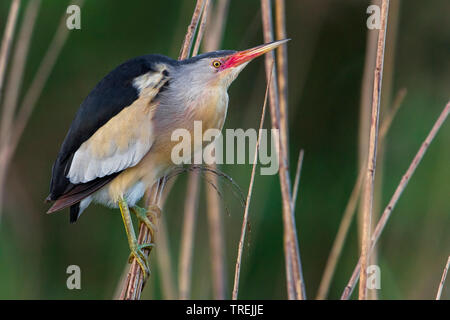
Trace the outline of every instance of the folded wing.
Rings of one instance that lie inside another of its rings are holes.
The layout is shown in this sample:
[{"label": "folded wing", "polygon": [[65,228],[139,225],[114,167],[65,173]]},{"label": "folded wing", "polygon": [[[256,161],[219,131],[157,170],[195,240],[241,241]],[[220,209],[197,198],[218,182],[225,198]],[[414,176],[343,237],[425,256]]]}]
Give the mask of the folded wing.
[{"label": "folded wing", "polygon": [[[105,77],[90,94],[83,103],[68,133],[53,167],[52,180],[48,200],[57,200],[70,194],[73,199],[69,202],[79,201],[99,188],[99,178],[103,181],[109,177],[137,164],[150,149],[154,140],[152,121],[153,113],[158,104],[155,98],[161,89],[167,82],[169,78],[163,64],[159,63],[160,57],[150,55],[135,59],[118,67]],[[83,189],[79,197],[74,198],[74,190]]]}]

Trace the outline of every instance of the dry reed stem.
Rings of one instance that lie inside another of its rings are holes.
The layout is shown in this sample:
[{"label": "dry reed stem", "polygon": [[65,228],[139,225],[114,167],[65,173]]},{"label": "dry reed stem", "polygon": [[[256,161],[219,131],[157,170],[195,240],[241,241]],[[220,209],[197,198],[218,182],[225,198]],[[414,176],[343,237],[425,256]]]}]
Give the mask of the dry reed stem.
[{"label": "dry reed stem", "polygon": [[[388,22],[389,28],[386,33],[386,51],[384,57],[383,80],[383,86],[380,99],[380,125],[382,126],[385,121],[385,118],[391,113],[392,103],[393,78],[395,70],[395,59],[397,36],[399,21],[400,6],[401,0],[398,0],[390,3],[388,15]],[[375,178],[374,187],[373,213],[372,220],[376,221],[380,217],[376,215],[382,210],[382,194],[384,177],[385,151],[385,143],[379,141],[377,148],[377,174]],[[378,248],[376,247],[372,253],[369,263],[371,265],[378,265]],[[369,290],[367,298],[371,300],[378,300],[378,290]]]},{"label": "dry reed stem", "polygon": [[218,50],[220,44],[222,40],[225,27],[226,19],[228,12],[229,4],[230,0],[218,0],[213,15],[214,19],[212,19],[213,23],[208,23],[208,33],[204,40],[204,46],[206,53],[214,50]]},{"label": "dry reed stem", "polygon": [[[14,36],[15,28],[17,20],[20,7],[20,0],[13,0],[11,4],[4,33],[0,50],[0,104],[2,100],[4,81],[6,74],[7,68],[7,64]],[[1,140],[0,141],[0,222],[2,217],[3,209],[4,186],[6,178],[6,173],[9,162],[9,155],[6,148],[3,147],[3,139],[0,135]]]},{"label": "dry reed stem", "polygon": [[[18,113],[16,123],[11,135],[10,148],[9,153],[14,153],[20,138],[27,124],[35,105],[41,94],[44,86],[68,37],[70,31],[65,27],[66,19],[66,13],[64,13],[57,31],[48,49],[24,98]],[[83,6],[84,0],[75,1],[78,6]]]},{"label": "dry reed stem", "polygon": [[[275,58],[273,52],[265,53],[266,82],[272,82],[269,93],[272,129],[279,129],[279,114],[278,101],[277,78],[276,73],[272,74],[274,68],[275,68],[274,64]],[[283,236],[285,256],[285,262],[286,276],[288,299],[295,299],[295,290],[293,284],[293,271],[291,265],[289,238],[287,236],[288,233],[284,216],[284,210],[283,215],[284,232]],[[265,43],[273,41],[272,13],[270,0],[261,0],[261,11],[263,27],[263,34]],[[280,143],[280,139],[275,140],[280,165],[284,161],[281,158]],[[280,167],[279,169],[280,181],[282,175]],[[272,75],[270,79],[268,77],[269,71]],[[283,205],[284,207],[284,200]]]},{"label": "dry reed stem", "polygon": [[13,41],[14,33],[19,11],[20,5],[20,0],[13,0],[11,4],[4,33],[0,50],[0,102],[2,97],[4,81],[6,73],[6,67],[8,60],[11,47]]},{"label": "dry reed stem", "polygon": [[381,99],[381,113],[383,121],[385,120],[385,115],[383,115],[383,112],[390,112],[392,107],[396,102],[392,103],[392,99],[393,83],[395,70],[396,50],[398,34],[400,9],[402,0],[398,0],[390,3],[389,7],[388,20],[389,29],[387,30],[386,39],[386,51],[384,60],[383,83],[383,89]]},{"label": "dry reed stem", "polygon": [[[158,228],[157,246],[157,250],[155,250],[156,256],[156,261],[158,268],[160,277],[161,289],[163,298],[167,300],[172,300],[177,298],[177,291],[175,281],[173,265],[170,253],[170,246],[166,221],[165,216],[161,216],[159,220]],[[164,206],[162,205],[160,210],[164,211]],[[167,186],[164,188],[167,189]]]},{"label": "dry reed stem", "polygon": [[[300,257],[297,235],[295,224],[295,218],[292,205],[292,199],[291,186],[287,160],[287,152],[288,146],[284,145],[285,139],[276,139],[279,162],[279,174],[283,206],[284,243],[286,276],[288,299],[306,299]],[[270,104],[272,129],[280,129],[282,123],[286,119],[280,120],[279,100],[276,73],[269,79],[270,70],[273,69],[274,53],[270,52],[265,55],[265,60],[266,76],[267,80],[272,82],[269,92],[269,100]],[[267,43],[273,41],[273,35],[272,14],[270,0],[261,0],[262,17],[264,41]],[[288,133],[281,133],[281,136]],[[284,112],[283,116],[287,115]]]},{"label": "dry reed stem", "polygon": [[[13,127],[4,140],[5,142],[0,150],[0,212],[3,205],[4,188],[6,180],[6,175],[9,165],[33,110],[41,94],[45,84],[68,37],[70,31],[65,27],[66,17],[65,11],[57,30],[41,62],[29,88],[27,91],[19,109],[18,114],[15,118]],[[79,0],[74,3],[81,7],[83,4],[84,0]]]},{"label": "dry reed stem", "polygon": [[335,239],[332,246],[325,268],[319,287],[316,299],[321,300],[325,299],[328,293],[331,282],[340,256],[344,245],[347,234],[354,216],[360,195],[364,177],[365,169],[363,166],[360,170],[346,207]]},{"label": "dry reed stem", "polygon": [[5,140],[13,125],[13,120],[22,83],[23,75],[26,64],[26,60],[29,49],[29,46],[40,4],[40,0],[30,1],[26,7],[19,33],[18,32],[17,43],[14,52],[8,82],[6,86],[6,90],[5,99],[3,103],[1,125],[1,130],[0,134],[2,147],[6,141]]},{"label": "dry reed stem", "polygon": [[194,37],[196,31],[200,16],[204,7],[204,4],[205,0],[197,0],[196,6],[192,17],[190,25],[188,26],[187,31],[178,60],[183,60],[189,57],[190,49],[191,49]]},{"label": "dry reed stem", "polygon": [[192,261],[194,245],[195,228],[197,215],[199,192],[199,173],[194,171],[189,174],[184,211],[184,219],[181,240],[179,264],[179,299],[186,300],[190,298],[192,271]]},{"label": "dry reed stem", "polygon": [[[421,146],[401,180],[378,222],[371,239],[371,243],[369,252],[369,256],[372,249],[376,244],[391,214],[401,195],[405,189],[409,181],[423,157],[429,146],[432,141],[450,113],[450,101],[449,101],[432,128],[427,137]],[[355,285],[358,280],[361,268],[361,259],[359,259],[357,266],[356,266],[350,279],[342,294],[341,299],[349,299],[353,291]]]},{"label": "dry reed stem", "polygon": [[[247,229],[249,213],[249,209],[254,182],[255,177],[257,160],[261,134],[265,116],[268,94],[271,81],[268,81],[267,83],[264,100],[261,116],[259,128],[258,135],[252,167],[250,182],[245,206],[240,238],[238,246],[238,253],[235,268],[234,282],[232,296],[232,300],[237,300],[238,296],[238,290],[239,284],[243,250],[245,241],[245,237]],[[269,80],[272,76],[271,72]]]},{"label": "dry reed stem", "polygon": [[[165,218],[163,216],[159,219],[158,230],[158,250],[155,249],[157,266],[160,272],[161,278],[161,283],[163,298],[171,300],[176,299],[177,293],[174,277],[173,264],[170,253],[170,245]],[[161,211],[164,212],[164,206],[169,195],[175,183],[176,179],[174,178],[166,181],[161,197]]]},{"label": "dry reed stem", "polygon": [[[199,185],[200,177],[198,172],[192,170],[189,174],[184,213],[185,213],[181,238],[179,270],[179,299],[186,300],[190,298],[192,271],[192,261],[194,246],[195,227],[196,221],[199,197]],[[192,56],[196,56],[198,54],[201,42],[204,34],[205,28],[207,22],[210,4],[210,0],[206,0],[203,10],[200,24],[194,47],[192,52]]]},{"label": "dry reed stem", "polygon": [[304,151],[302,148],[299,153],[298,161],[297,162],[297,166],[294,184],[293,190],[292,203],[293,210],[295,211],[296,204],[298,193],[300,181],[301,174],[303,163],[304,155]]},{"label": "dry reed stem", "polygon": [[[156,259],[158,267],[161,272],[161,278],[162,294],[165,299],[173,300],[176,296],[176,292],[174,282],[172,278],[173,272],[172,262],[171,261],[169,251],[169,242],[167,236],[167,232],[164,218],[162,215],[159,220],[159,224],[157,225],[158,235],[158,250],[156,250],[157,259]],[[118,283],[114,296],[114,300],[120,299],[123,293],[123,290],[128,279],[129,263],[127,262]],[[163,211],[167,196],[174,184],[174,179],[165,182],[160,201],[160,205],[161,211]],[[147,191],[145,198],[146,204],[153,202],[154,196],[156,191],[153,188]]]},{"label": "dry reed stem", "polygon": [[[217,175],[211,174],[207,174],[207,179],[209,182],[205,180],[205,186],[207,205],[207,214],[210,243],[211,265],[211,270],[213,293],[213,299],[222,300],[226,298],[227,286],[227,278],[225,262],[225,253],[226,249],[221,206],[221,200],[219,195],[212,185],[220,187]],[[208,52],[220,49],[219,45],[222,40],[229,6],[229,0],[220,0],[217,4],[212,17],[208,22],[206,35],[203,44],[204,51]],[[212,170],[218,167],[213,163]]]},{"label": "dry reed stem", "polygon": [[[374,75],[373,70],[375,70],[377,41],[378,39],[376,30],[367,30],[366,46],[365,53],[365,62],[364,66],[361,91],[359,120],[358,139],[358,161],[359,169],[366,168],[368,151],[371,106],[373,93],[373,80]],[[358,247],[361,248],[363,220],[363,211],[362,202],[361,202],[358,209],[357,225],[358,235]],[[372,0],[370,5],[381,5],[381,0]]]},{"label": "dry reed stem", "polygon": [[[326,298],[337,264],[338,260],[340,256],[352,221],[355,213],[361,192],[361,188],[363,183],[364,173],[366,169],[363,166],[360,170],[345,209],[334,241],[325,268],[319,287],[316,299],[318,300],[322,300]],[[388,132],[391,127],[392,122],[406,95],[406,89],[401,89],[398,93],[394,101],[393,105],[389,110],[388,114],[384,117],[380,125],[380,130],[378,142],[379,144],[383,143]]]},{"label": "dry reed stem", "polygon": [[447,275],[448,271],[450,267],[450,256],[449,256],[445,267],[443,271],[440,283],[438,289],[436,297],[436,300],[440,300]]},{"label": "dry reed stem", "polygon": [[[120,298],[122,300],[139,300],[144,285],[144,281],[142,271],[134,259],[129,270],[127,278],[124,284]],[[204,0],[198,0],[196,4],[190,25],[188,26],[186,35],[180,52],[179,59],[180,60],[186,59],[189,55],[201,13],[204,7]],[[147,199],[149,199],[147,206],[156,205],[160,205],[162,194],[164,193],[165,177],[160,179],[147,191],[148,195]],[[138,242],[139,244],[151,242],[150,233],[147,227],[143,224],[142,224],[139,231]],[[149,254],[149,250],[144,250],[145,253]],[[157,220],[153,222],[157,225]]]},{"label": "dry reed stem", "polygon": [[[166,223],[164,216],[161,216],[158,222],[157,228],[158,232],[157,243],[158,250],[155,249],[157,266],[160,272],[162,292],[164,299],[174,300],[177,296],[177,290],[175,289],[174,272],[172,260],[170,254],[170,246]],[[174,184],[175,179],[172,179],[165,182],[161,196],[160,205],[161,211],[164,212],[164,206],[166,202],[168,194],[169,194]]]},{"label": "dry reed stem", "polygon": [[[213,298],[217,300],[222,300],[226,299],[227,285],[227,276],[225,260],[225,254],[226,248],[223,223],[220,197],[215,189],[207,182],[205,182],[206,195],[207,201],[207,214],[210,243],[211,265],[211,270],[213,293]],[[208,178],[214,185],[218,185],[218,177],[209,173]]]},{"label": "dry reed stem", "polygon": [[[142,290],[145,284],[142,270],[138,263],[133,259],[128,273],[119,299],[122,300],[139,300],[141,295]],[[155,204],[160,206],[161,202],[161,195],[164,188],[165,178],[158,180],[158,185],[155,184],[148,192],[146,207]],[[142,222],[139,229],[139,235],[137,240],[139,244],[150,243],[155,242],[150,231]],[[151,249],[144,249],[143,252],[147,259],[150,254]],[[150,219],[153,224],[157,224],[156,217],[151,216]]]},{"label": "dry reed stem", "polygon": [[[161,280],[162,294],[165,299],[174,300],[177,296],[177,292],[174,277],[174,272],[173,265],[170,253],[170,246],[165,216],[161,216],[157,227],[158,231],[157,244],[159,250],[155,250],[156,256],[156,262],[160,272]],[[165,182],[161,197],[161,203],[160,207],[162,212],[164,212],[164,208],[168,195],[175,183],[175,179],[171,179]]]},{"label": "dry reed stem", "polygon": [[376,64],[374,76],[373,96],[370,126],[369,145],[365,183],[362,201],[363,211],[363,228],[361,252],[361,264],[362,270],[359,291],[359,300],[365,300],[367,291],[367,267],[369,263],[369,258],[371,225],[371,221],[373,205],[374,181],[376,166],[376,157],[378,138],[378,129],[380,102],[384,56],[388,9],[389,5],[389,0],[383,0],[381,11],[381,29],[379,30],[378,39]]},{"label": "dry reed stem", "polygon": [[193,50],[192,55],[192,56],[196,56],[198,54],[205,30],[206,25],[208,20],[208,16],[210,9],[210,0],[205,0],[204,8],[202,11],[202,17],[198,32]]},{"label": "dry reed stem", "polygon": [[196,32],[200,17],[201,14],[203,10],[205,2],[205,0],[197,0],[193,15],[190,23],[187,29],[182,48],[181,48],[179,56],[179,60],[183,60],[189,57],[190,52],[192,47],[193,40]]},{"label": "dry reed stem", "polygon": [[[280,132],[281,144],[288,147],[288,122],[287,124],[288,116],[288,65],[287,44],[285,43],[278,47],[277,52],[277,59],[278,85],[279,101],[280,123]],[[285,0],[275,0],[275,18],[276,40],[287,39],[286,31],[285,10]],[[286,147],[286,165],[289,166],[289,151]]]},{"label": "dry reed stem", "polygon": [[[61,19],[56,33],[48,49],[28,90],[21,105],[17,118],[16,127],[13,131],[12,137],[13,145],[16,146],[18,140],[22,134],[37,101],[41,94],[45,84],[70,33],[69,29],[66,26],[66,20],[67,16],[65,11]],[[82,7],[84,3],[84,0],[73,1],[78,6]]]}]

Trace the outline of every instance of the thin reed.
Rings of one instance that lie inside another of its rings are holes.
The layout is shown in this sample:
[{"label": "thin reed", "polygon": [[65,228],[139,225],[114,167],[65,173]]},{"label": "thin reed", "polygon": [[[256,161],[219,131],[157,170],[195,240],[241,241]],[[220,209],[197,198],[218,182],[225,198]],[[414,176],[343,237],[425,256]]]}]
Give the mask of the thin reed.
[{"label": "thin reed", "polygon": [[[119,298],[122,300],[139,300],[144,284],[144,279],[141,268],[134,259],[129,270],[127,279],[124,283],[122,293]],[[179,60],[183,60],[189,56],[201,14],[204,8],[205,0],[198,0],[195,7],[191,22],[188,27],[180,53]],[[165,178],[161,178],[147,193],[148,193],[147,199],[149,199],[147,206],[157,205],[160,206],[161,202],[161,196],[163,192],[165,183]],[[149,243],[155,239],[150,239],[150,233],[147,227],[143,223],[139,229],[138,244]],[[149,250],[143,250],[148,255],[150,254]],[[152,221],[153,223],[157,225],[157,221]]]},{"label": "thin reed", "polygon": [[[360,199],[361,191],[363,183],[365,168],[362,168],[359,172],[345,209],[334,241],[326,265],[319,287],[316,299],[321,300],[326,299],[337,264],[343,249],[344,243],[347,236]],[[398,93],[393,105],[389,112],[383,119],[380,125],[380,131],[378,141],[379,145],[383,143],[390,128],[393,120],[397,112],[401,106],[406,94],[406,89],[402,89]]]},{"label": "thin reed", "polygon": [[[275,57],[274,53],[270,52],[265,55],[266,78],[268,82],[272,82],[270,86],[269,95],[272,128],[280,130],[280,139],[275,140],[277,145],[279,164],[279,174],[283,207],[282,211],[284,231],[284,246],[287,290],[289,299],[306,299],[306,294],[302,271],[295,219],[292,203],[292,198],[291,185],[288,164],[287,123],[285,118],[287,114],[286,110],[280,110],[280,100],[278,90],[279,84],[276,70],[270,79],[271,70],[277,68],[273,64]],[[263,30],[264,40],[266,43],[274,40],[273,31],[271,2],[268,0],[261,0]],[[287,84],[287,76],[284,72],[280,73],[282,84]],[[282,105],[287,108],[287,101],[283,101]],[[287,99],[287,95],[283,94],[281,99]]]},{"label": "thin reed", "polygon": [[[367,258],[369,257],[371,251],[376,244],[390,217],[394,208],[403,192],[408,184],[411,178],[431,143],[447,118],[450,112],[450,101],[449,101],[435,123],[425,140],[421,146],[401,180],[390,200],[377,224],[371,237]],[[355,285],[359,278],[361,269],[361,258],[360,258],[347,285],[342,294],[341,299],[349,299],[353,291]]]},{"label": "thin reed", "polygon": [[[262,129],[264,121],[266,111],[267,99],[271,81],[268,81],[267,85],[262,109],[257,141],[255,149],[254,157],[253,161],[250,181],[246,201],[244,212],[243,220],[241,228],[241,235],[239,240],[237,257],[235,267],[234,283],[233,287],[232,298],[233,300],[237,300],[239,287],[240,273],[242,261],[242,257],[247,229],[248,225],[249,211],[254,182],[255,178],[256,168],[258,156],[258,151],[260,143]],[[272,76],[272,72],[269,79],[271,80]]]},{"label": "thin reed", "polygon": [[387,24],[387,19],[389,4],[389,0],[383,0],[381,11],[381,28],[378,34],[378,38],[376,62],[374,73],[374,80],[371,119],[370,124],[369,145],[366,170],[365,182],[362,199],[363,215],[363,229],[361,249],[361,264],[362,270],[359,291],[359,300],[365,300],[367,292],[367,268],[369,264],[369,253],[370,242],[371,224],[373,205],[374,186],[378,138],[378,127],[383,69],[385,45],[385,40]]},{"label": "thin reed", "polygon": [[[54,36],[47,50],[19,107],[19,103],[18,96],[25,68],[25,60],[38,10],[40,5],[40,1],[30,1],[27,6],[15,54],[11,72],[11,79],[12,84],[11,89],[5,99],[2,111],[2,124],[0,138],[0,218],[3,207],[3,199],[5,191],[5,186],[8,169],[21,138],[37,102],[42,93],[44,87],[48,80],[56,62],[66,42],[69,35],[69,29],[65,27],[66,23],[66,13],[63,14],[58,25]],[[9,30],[9,21],[8,26],[5,32],[8,37],[7,45],[10,46],[13,30]],[[0,81],[3,82],[4,73],[7,69],[0,66]],[[74,4],[82,7],[85,0],[75,0]],[[14,0],[11,9],[12,11],[18,1]],[[0,65],[2,64],[3,56],[3,50],[0,59]],[[16,12],[10,19],[17,19]],[[0,98],[1,95],[3,84],[0,84]],[[7,57],[6,51],[10,49],[4,49]]]}]

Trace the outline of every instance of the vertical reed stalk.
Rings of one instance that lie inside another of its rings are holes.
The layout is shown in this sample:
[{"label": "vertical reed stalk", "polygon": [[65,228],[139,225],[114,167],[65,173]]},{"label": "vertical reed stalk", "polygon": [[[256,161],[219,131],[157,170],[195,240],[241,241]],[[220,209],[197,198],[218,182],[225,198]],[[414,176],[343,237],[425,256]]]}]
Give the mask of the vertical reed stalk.
[{"label": "vertical reed stalk", "polygon": [[362,201],[363,201],[363,228],[361,252],[361,264],[362,270],[359,291],[359,300],[365,300],[367,291],[367,268],[369,263],[368,256],[369,258],[370,243],[371,223],[373,204],[374,181],[376,166],[376,157],[378,138],[378,130],[379,114],[382,78],[384,58],[385,40],[387,24],[387,19],[389,4],[389,0],[383,0],[381,11],[381,28],[379,31],[377,49],[376,68],[375,66],[373,93],[372,108],[370,126],[369,145],[365,183]]},{"label": "vertical reed stalk", "polygon": [[[244,212],[243,220],[241,228],[241,234],[238,246],[238,252],[235,267],[234,283],[233,287],[232,298],[233,300],[237,300],[238,296],[239,283],[240,277],[240,273],[242,261],[242,257],[248,223],[249,211],[250,204],[253,187],[255,176],[259,145],[260,145],[260,139],[265,116],[266,110],[267,100],[270,84],[271,86],[271,81],[268,81],[267,83],[264,100],[261,116],[256,147],[255,150],[249,187]],[[270,80],[272,76],[272,72],[270,78]]]},{"label": "vertical reed stalk", "polygon": [[[432,128],[427,137],[421,146],[401,180],[377,224],[371,237],[371,243],[368,252],[369,256],[371,251],[376,244],[390,217],[393,210],[399,199],[409,182],[416,169],[420,163],[429,146],[447,118],[450,112],[450,101],[449,101]],[[341,297],[344,300],[349,299],[359,278],[361,269],[361,258],[360,258],[347,285],[344,290]]]},{"label": "vertical reed stalk", "polygon": [[296,204],[298,193],[300,183],[300,179],[303,163],[304,155],[304,151],[302,148],[299,153],[298,161],[297,162],[297,166],[294,184],[293,190],[292,203],[293,210],[295,211]]},{"label": "vertical reed stalk", "polygon": [[[366,169],[367,161],[370,126],[370,116],[373,93],[373,89],[374,75],[373,70],[375,69],[378,34],[376,30],[367,30],[366,46],[365,53],[365,59],[362,82],[360,102],[360,107],[358,135],[358,165],[360,170]],[[357,227],[358,233],[358,247],[361,248],[362,241],[363,219],[363,209],[362,202],[360,202],[358,210]],[[381,5],[381,0],[372,0],[370,5]]]},{"label": "vertical reed stalk", "polygon": [[[1,104],[3,93],[3,87],[7,69],[7,65],[9,58],[10,51],[12,46],[16,24],[20,7],[20,0],[13,0],[11,4],[3,37],[1,46],[0,51],[0,102]],[[0,135],[0,206],[0,222],[2,216],[3,208],[4,186],[6,178],[7,168],[9,161],[9,156],[3,146],[3,139]],[[3,107],[2,118],[3,120],[5,110]]]},{"label": "vertical reed stalk", "polygon": [[[2,137],[2,143],[0,147],[0,212],[2,207],[4,192],[4,188],[6,181],[6,176],[9,164],[13,156],[35,106],[51,73],[61,51],[69,35],[69,30],[65,27],[66,19],[66,13],[64,12],[57,30],[41,62],[29,88],[26,93],[21,104],[16,117],[12,117],[10,122],[14,122],[9,127],[11,131],[5,132],[5,137]],[[23,22],[26,29],[31,27],[30,23],[33,22],[28,20]],[[81,7],[85,0],[79,0],[74,3]],[[26,33],[31,33],[31,29],[24,32],[24,40],[27,36]],[[32,18],[32,12],[28,15]],[[25,47],[25,44],[19,45]],[[30,2],[29,6],[33,5]],[[15,113],[11,112],[12,116]]]},{"label": "vertical reed stalk", "polygon": [[[280,121],[280,134],[281,142],[284,146],[288,146],[288,122],[287,124],[288,116],[288,63],[287,44],[283,44],[276,50],[277,57],[276,62],[277,62],[279,103]],[[275,0],[275,21],[276,39],[278,40],[287,38],[286,32],[285,9],[285,0]],[[286,165],[289,166],[289,151],[286,147]]]},{"label": "vertical reed stalk", "polygon": [[[401,0],[390,3],[388,17],[388,22],[389,28],[386,34],[386,49],[384,61],[383,76],[383,86],[380,99],[380,109],[381,123],[384,123],[384,117],[391,112],[389,111],[393,106],[392,100],[393,78],[395,67],[395,56],[397,37],[398,24]],[[379,217],[376,215],[382,210],[382,193],[384,177],[385,148],[386,140],[381,141],[379,138],[377,149],[377,173],[374,184],[373,219],[377,220]],[[377,246],[371,255],[370,265],[378,265],[378,259]],[[370,290],[368,293],[368,299],[373,300],[378,299],[378,290]]]},{"label": "vertical reed stalk", "polygon": [[179,299],[186,300],[190,298],[192,271],[192,261],[194,245],[194,239],[198,205],[199,191],[199,172],[190,172],[187,187],[187,191],[184,210],[184,219],[181,239],[179,267]]},{"label": "vertical reed stalk", "polygon": [[[319,287],[316,299],[318,300],[322,300],[326,298],[333,276],[335,272],[338,260],[339,259],[352,221],[355,214],[363,183],[365,168],[361,168],[344,211],[341,222],[330,252]],[[406,93],[406,89],[402,88],[397,95],[392,106],[384,117],[380,125],[379,136],[379,144],[383,143],[390,128],[393,120],[405,97]]]},{"label": "vertical reed stalk", "polygon": [[347,234],[354,216],[360,195],[363,183],[365,168],[361,168],[344,211],[341,222],[330,252],[325,268],[319,287],[316,299],[321,300],[326,299],[332,279],[336,269],[337,263],[341,254]]},{"label": "vertical reed stalk", "polygon": [[21,26],[18,34],[17,41],[12,60],[11,68],[7,85],[5,99],[3,103],[0,136],[3,145],[8,134],[11,130],[13,123],[14,116],[22,83],[23,75],[26,64],[26,60],[29,49],[29,46],[41,0],[39,0],[29,2],[26,8]]},{"label": "vertical reed stalk", "polygon": [[2,98],[4,81],[6,73],[6,67],[9,57],[9,55],[13,41],[16,24],[20,7],[20,0],[13,0],[11,4],[4,33],[0,50],[0,103]]},{"label": "vertical reed stalk", "polygon": [[[180,249],[179,276],[179,298],[185,300],[190,298],[192,271],[192,261],[194,246],[194,241],[195,229],[200,189],[199,184],[200,177],[198,172],[193,171],[189,173],[188,183],[185,203],[184,218]],[[208,17],[210,2],[210,0],[205,0],[204,6],[202,12],[201,21],[192,54],[193,57],[197,55],[202,41]]]},{"label": "vertical reed stalk", "polygon": [[[211,267],[213,294],[214,299],[222,300],[226,298],[227,284],[227,277],[225,263],[225,240],[222,215],[221,204],[220,198],[216,190],[211,186],[214,185],[220,187],[217,175],[207,173],[207,179],[210,181],[205,181],[205,187],[207,202],[207,213],[210,243]],[[219,0],[214,9],[212,17],[208,22],[207,30],[204,41],[204,51],[208,52],[218,50],[223,37],[229,5],[229,0]],[[216,169],[217,165],[213,164],[211,169]]]},{"label": "vertical reed stalk", "polygon": [[[162,294],[165,300],[166,299],[172,300],[176,298],[177,294],[174,278],[173,264],[170,253],[170,246],[165,217],[161,216],[159,220],[158,229],[158,237],[157,241],[158,245],[158,250],[155,249],[157,266],[160,272],[161,278],[161,282]],[[162,212],[164,212],[164,206],[166,202],[168,194],[169,194],[175,182],[175,179],[171,179],[173,180],[166,181],[161,197],[161,202],[160,207]]]},{"label": "vertical reed stalk", "polygon": [[[211,265],[211,269],[213,293],[213,299],[222,300],[226,299],[227,285],[227,276],[225,258],[225,240],[221,204],[220,197],[215,189],[205,181],[206,196],[207,200],[207,213],[209,233],[210,243]],[[218,186],[218,180],[217,176],[208,173],[208,178],[214,185]],[[213,166],[214,169],[217,166]]]},{"label": "vertical reed stalk", "polygon": [[[142,271],[134,259],[128,273],[127,279],[125,282],[119,299],[126,300],[139,300],[144,285],[144,281]],[[191,21],[188,27],[180,53],[179,60],[186,59],[189,55],[200,18],[200,16],[204,8],[205,0],[197,0],[197,1]],[[163,177],[154,184],[148,191],[148,200],[147,206],[160,205],[166,179]],[[152,241],[150,233],[147,227],[143,224],[142,224],[139,231],[138,242],[140,244]],[[143,250],[148,255],[150,250]],[[158,222],[152,221],[156,224]]]},{"label": "vertical reed stalk", "polygon": [[[162,293],[162,297],[167,300],[171,300],[176,299],[177,295],[176,284],[175,285],[173,263],[171,257],[170,247],[166,220],[164,215],[159,219],[158,230],[158,239],[157,237],[158,248],[159,249],[155,250],[156,256],[156,260],[160,276],[161,289]],[[164,199],[162,202],[161,210],[164,211]],[[167,186],[164,188],[167,189]]]},{"label": "vertical reed stalk", "polygon": [[193,15],[190,23],[187,29],[182,48],[181,48],[179,56],[179,60],[181,60],[185,59],[189,57],[193,42],[193,41],[197,28],[200,18],[200,16],[203,10],[205,2],[205,0],[197,0]]},{"label": "vertical reed stalk", "polygon": [[[133,259],[119,298],[121,300],[139,300],[144,286],[144,277],[141,269],[138,263]],[[147,192],[148,194],[146,206],[154,205],[161,206],[161,197],[164,187],[165,179],[163,178],[159,180],[157,186],[156,184]],[[141,224],[139,230],[139,235],[137,240],[139,244],[150,243],[154,242],[156,240],[152,238],[152,234],[148,228],[143,224]],[[147,258],[150,254],[151,250],[149,249],[142,250]],[[157,223],[155,217],[151,216],[149,217],[151,222],[156,225]]]},{"label": "vertical reed stalk", "polygon": [[[287,132],[280,132],[280,139],[276,140],[279,159],[279,173],[283,206],[284,244],[285,258],[286,276],[288,295],[288,299],[306,299],[304,284],[301,265],[295,222],[295,218],[292,205],[292,199],[291,186],[287,158],[288,145],[283,144],[287,142]],[[283,122],[287,123],[285,119],[279,118],[286,116],[286,112],[280,112],[280,108],[278,90],[278,80],[275,72],[270,79],[269,76],[274,67],[273,63],[275,59],[273,51],[265,55],[266,79],[271,82],[269,93],[272,127],[274,129],[281,129]],[[261,0],[263,31],[265,43],[273,41],[273,34],[272,13],[270,0]],[[288,83],[285,77],[284,83]],[[283,77],[287,76],[283,73]]]}]

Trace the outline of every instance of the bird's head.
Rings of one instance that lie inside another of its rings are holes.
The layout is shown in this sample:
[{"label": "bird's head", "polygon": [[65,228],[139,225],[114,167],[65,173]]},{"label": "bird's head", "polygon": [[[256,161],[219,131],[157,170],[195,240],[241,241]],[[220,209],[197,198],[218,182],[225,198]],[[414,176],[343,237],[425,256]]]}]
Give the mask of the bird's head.
[{"label": "bird's head", "polygon": [[219,86],[227,88],[236,78],[240,72],[244,69],[247,64],[255,58],[276,48],[291,39],[285,39],[261,45],[247,50],[239,51],[225,50],[206,53],[183,61],[183,72],[185,75],[189,75],[189,81],[190,86],[196,86],[196,84],[204,86]]}]

